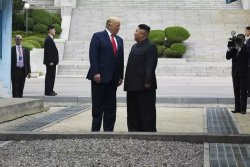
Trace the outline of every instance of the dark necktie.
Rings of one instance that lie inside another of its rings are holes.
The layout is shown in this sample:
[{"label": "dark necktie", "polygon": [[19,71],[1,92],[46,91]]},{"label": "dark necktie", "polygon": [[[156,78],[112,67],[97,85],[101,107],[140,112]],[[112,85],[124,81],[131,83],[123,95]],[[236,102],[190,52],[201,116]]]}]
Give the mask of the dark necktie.
[{"label": "dark necktie", "polygon": [[116,57],[117,48],[116,43],[114,37],[114,35],[111,35],[111,40],[113,48],[114,54]]}]

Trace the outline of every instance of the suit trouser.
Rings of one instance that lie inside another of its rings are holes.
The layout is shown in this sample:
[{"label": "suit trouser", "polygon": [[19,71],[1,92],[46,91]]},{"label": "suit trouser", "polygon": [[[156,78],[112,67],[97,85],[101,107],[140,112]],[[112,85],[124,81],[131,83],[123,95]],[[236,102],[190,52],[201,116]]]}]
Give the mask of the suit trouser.
[{"label": "suit trouser", "polygon": [[22,98],[23,96],[23,92],[26,78],[25,74],[25,70],[24,68],[20,68],[16,67],[15,69],[14,76],[11,77],[12,83],[12,96],[15,98]]},{"label": "suit trouser", "polygon": [[156,109],[155,105],[156,101],[156,90],[154,89],[147,89],[149,90],[137,91],[127,91],[127,119],[128,131],[139,131],[156,132]]},{"label": "suit trouser", "polygon": [[233,84],[235,100],[235,111],[241,112],[242,111],[246,111],[247,105],[247,81],[248,76],[246,74],[242,74],[237,72],[233,78]]},{"label": "suit trouser", "polygon": [[103,83],[99,84],[91,80],[92,105],[92,126],[91,131],[100,131],[102,120],[103,118],[103,130],[106,131],[113,131],[115,122],[116,120],[116,97],[117,83],[113,79],[110,83],[104,84]]},{"label": "suit trouser", "polygon": [[247,85],[248,95],[250,95],[250,67],[248,67],[248,74]]},{"label": "suit trouser", "polygon": [[56,69],[56,65],[50,66],[51,65],[46,65],[46,69],[45,84],[45,94],[49,94],[53,92],[55,79]]}]

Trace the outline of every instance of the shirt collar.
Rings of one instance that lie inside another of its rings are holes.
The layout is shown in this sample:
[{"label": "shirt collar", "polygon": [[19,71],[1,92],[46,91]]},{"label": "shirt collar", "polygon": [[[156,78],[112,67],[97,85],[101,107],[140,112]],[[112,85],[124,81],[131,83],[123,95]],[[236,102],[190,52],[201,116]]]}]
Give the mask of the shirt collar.
[{"label": "shirt collar", "polygon": [[20,48],[18,47],[23,48],[21,47],[23,46],[19,45],[20,46],[16,45],[16,48]]},{"label": "shirt collar", "polygon": [[48,34],[52,39],[54,39],[52,35]]},{"label": "shirt collar", "polygon": [[112,35],[110,31],[106,28],[107,34],[108,32],[109,37]]}]

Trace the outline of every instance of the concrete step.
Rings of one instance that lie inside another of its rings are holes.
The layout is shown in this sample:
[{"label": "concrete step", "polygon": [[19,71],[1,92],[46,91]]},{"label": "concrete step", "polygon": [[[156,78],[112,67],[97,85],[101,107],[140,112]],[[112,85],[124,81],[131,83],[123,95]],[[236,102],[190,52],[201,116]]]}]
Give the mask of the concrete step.
[{"label": "concrete step", "polygon": [[84,6],[85,7],[90,7],[92,8],[101,6],[104,8],[115,8],[120,7],[124,8],[145,9],[150,9],[154,8],[161,9],[161,8],[166,9],[202,9],[238,9],[242,7],[240,0],[230,4],[225,4],[225,2],[220,0],[215,0],[207,2],[208,1],[196,0],[188,0],[190,1],[184,0],[157,0],[153,1],[147,0],[120,0],[116,1],[108,0],[86,0],[84,1],[78,1],[77,4],[78,7]]},{"label": "concrete step", "polygon": [[30,4],[30,8],[33,9],[43,9],[55,12],[59,12],[60,10],[60,8],[54,6],[54,0],[25,0],[26,2]]},{"label": "concrete step", "polygon": [[[185,76],[186,73],[188,77],[189,76],[205,76],[203,77],[212,76],[230,76],[231,70],[231,63],[230,61],[218,62],[214,62],[210,63],[206,62],[198,62],[200,63],[194,62],[186,62],[186,59],[179,59],[159,58],[157,67],[156,72],[157,75],[174,76]],[[89,68],[90,67],[89,62],[83,61],[63,61],[59,66],[57,75],[60,76],[71,76],[69,75],[78,76],[76,75],[82,76],[86,76]],[[127,62],[125,60],[124,65],[126,70],[126,66]]]},{"label": "concrete step", "polygon": [[44,105],[43,99],[39,99],[21,98],[0,98],[0,123],[16,119],[24,116],[33,114],[41,112],[48,110],[48,108],[45,108]]}]

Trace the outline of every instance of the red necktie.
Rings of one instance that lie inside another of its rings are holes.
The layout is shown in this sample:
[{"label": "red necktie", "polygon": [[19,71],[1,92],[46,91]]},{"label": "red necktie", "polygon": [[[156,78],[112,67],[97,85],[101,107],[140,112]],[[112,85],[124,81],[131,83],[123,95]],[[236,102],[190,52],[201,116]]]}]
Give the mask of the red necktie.
[{"label": "red necktie", "polygon": [[114,35],[111,35],[111,40],[113,48],[114,54],[116,57],[117,48],[116,43],[114,39]]}]

